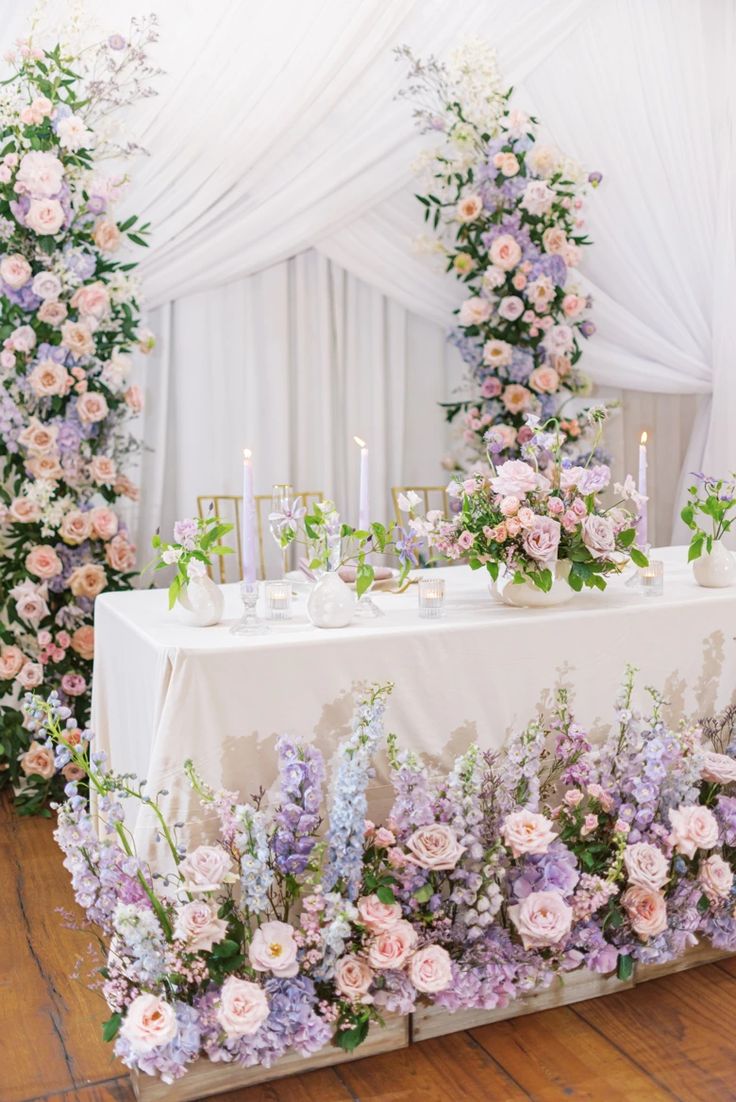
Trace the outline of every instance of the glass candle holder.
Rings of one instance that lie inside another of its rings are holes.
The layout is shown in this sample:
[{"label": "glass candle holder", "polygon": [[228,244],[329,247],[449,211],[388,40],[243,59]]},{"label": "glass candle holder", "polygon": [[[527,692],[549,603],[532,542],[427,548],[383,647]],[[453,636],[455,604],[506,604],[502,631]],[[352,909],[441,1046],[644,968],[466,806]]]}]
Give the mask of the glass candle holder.
[{"label": "glass candle holder", "polygon": [[240,620],[231,627],[230,632],[236,635],[261,635],[269,632],[269,627],[258,614],[257,609],[259,586],[258,582],[252,583],[244,581],[240,583],[239,590],[243,606],[243,612]]},{"label": "glass candle holder", "polygon": [[418,590],[418,605],[420,618],[437,618],[443,615],[445,592],[445,580],[441,578],[423,577],[419,579]]},{"label": "glass candle holder", "polygon": [[290,619],[292,612],[291,608],[292,596],[291,583],[283,581],[268,581],[265,586],[265,595],[266,615],[269,620],[281,621]]},{"label": "glass candle holder", "polygon": [[662,596],[663,590],[664,564],[662,560],[650,560],[648,565],[639,569],[639,587],[642,593],[647,596]]}]

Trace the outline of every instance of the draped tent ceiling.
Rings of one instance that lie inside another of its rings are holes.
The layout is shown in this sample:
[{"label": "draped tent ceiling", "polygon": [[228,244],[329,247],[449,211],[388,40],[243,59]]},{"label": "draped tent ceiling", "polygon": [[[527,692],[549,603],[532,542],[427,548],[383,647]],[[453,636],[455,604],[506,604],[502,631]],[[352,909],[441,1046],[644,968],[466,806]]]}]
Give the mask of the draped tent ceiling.
[{"label": "draped tent ceiling", "polygon": [[[703,465],[720,472],[736,469],[736,435],[728,433],[728,413],[736,396],[728,325],[736,296],[736,247],[734,243],[734,86],[729,63],[736,54],[736,6],[729,0],[336,0],[286,0],[275,7],[250,0],[158,0],[157,4],[123,0],[114,6],[117,21],[155,8],[161,20],[160,64],[165,70],[158,97],[143,104],[136,128],[151,156],[137,163],[127,205],[153,223],[152,247],[142,266],[147,301],[152,309],[253,276],[311,248],[413,315],[445,327],[461,293],[454,281],[413,252],[411,242],[421,227],[409,166],[424,142],[414,132],[409,105],[395,98],[405,72],[392,56],[393,46],[407,42],[418,54],[445,54],[466,36],[481,35],[496,46],[502,70],[526,108],[541,117],[550,139],[605,177],[589,204],[589,228],[596,245],[586,256],[585,272],[596,303],[597,337],[586,347],[585,366],[599,383],[636,390],[701,396],[686,469]],[[6,41],[21,33],[32,5],[4,0]],[[108,31],[113,13],[99,1],[88,5]]]}]

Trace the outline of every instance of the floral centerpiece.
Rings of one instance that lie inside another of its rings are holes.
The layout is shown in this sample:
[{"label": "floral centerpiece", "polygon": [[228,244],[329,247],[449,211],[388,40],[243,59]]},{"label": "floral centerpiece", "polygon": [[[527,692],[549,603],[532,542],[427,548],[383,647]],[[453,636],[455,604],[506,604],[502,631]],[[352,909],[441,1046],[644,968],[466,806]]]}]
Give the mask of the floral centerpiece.
[{"label": "floral centerpiece", "polygon": [[212,567],[213,557],[232,554],[233,549],[221,543],[222,537],[232,530],[233,524],[223,523],[216,515],[203,518],[187,518],[174,523],[172,543],[163,541],[158,531],[152,536],[152,546],[157,552],[156,560],[149,566],[158,571],[174,565],[177,570],[168,588],[170,609],[174,607],[178,598],[186,591],[191,583],[206,576],[208,568]]},{"label": "floral centerpiece", "polygon": [[445,404],[448,421],[462,413],[463,450],[450,463],[464,470],[484,470],[487,448],[499,459],[516,458],[527,434],[524,418],[529,411],[544,419],[557,416],[567,452],[584,457],[590,450],[590,432],[570,399],[590,393],[590,382],[579,369],[583,343],[596,329],[589,317],[591,301],[576,272],[588,244],[583,212],[586,189],[602,182],[600,172],[586,173],[577,163],[540,137],[538,120],[513,105],[510,90],[504,88],[493,51],[482,41],[470,41],[453,53],[446,65],[433,57],[424,62],[403,46],[396,54],[409,65],[408,86],[402,93],[414,104],[417,127],[435,140],[416,165],[424,191],[417,196],[433,235],[425,244],[467,288],[468,296],[457,310],[457,325],[450,335],[468,367],[469,398]]},{"label": "floral centerpiece", "polygon": [[118,221],[113,210],[125,184],[121,171],[103,172],[102,159],[136,152],[132,141],[116,142],[109,116],[137,98],[153,94],[148,48],[157,38],[155,20],[134,21],[129,40],[117,34],[97,46],[81,49],[61,43],[45,49],[37,38],[23,42],[6,57],[13,67],[0,96],[0,429],[0,693],[3,699],[0,744],[0,783],[18,787],[17,805],[22,812],[39,811],[62,784],[42,756],[30,752],[17,703],[19,692],[36,687],[54,688],[83,720],[88,713],[93,652],[93,604],[99,592],[129,587],[133,576],[136,551],[114,506],[119,497],[137,498],[137,490],[123,470],[135,442],[125,428],[126,417],[142,410],[142,389],[130,380],[133,349],[151,349],[152,339],[139,323],[138,290],[123,244],[145,245],[148,228],[133,215]]},{"label": "floral centerpiece", "polygon": [[564,439],[557,421],[552,420],[541,426],[533,416],[526,423],[530,436],[524,446],[524,458],[507,460],[496,466],[490,458],[490,475],[474,474],[453,486],[461,502],[461,511],[452,521],[440,520],[427,531],[434,548],[450,559],[467,557],[473,570],[485,566],[494,582],[503,570],[515,584],[527,584],[548,593],[559,576],[576,592],[585,587],[606,589],[606,575],[620,571],[630,558],[638,565],[646,565],[646,558],[635,546],[637,514],[624,507],[627,501],[642,502],[630,478],[614,487],[618,499],[610,507],[603,507],[598,496],[609,486],[611,475],[608,465],[591,463],[577,464],[562,455]]},{"label": "floral centerpiece", "polygon": [[[154,794],[144,795],[142,783],[107,770],[102,755],[79,751],[91,741],[59,698],[27,700],[28,722],[40,747],[55,755],[57,766],[87,772],[96,795],[101,830],[72,779],[58,813],[57,837],[79,901],[104,948],[103,991],[111,1012],[103,1031],[125,1064],[172,1082],[198,1057],[267,1067],[290,1049],[309,1055],[333,1039],[341,1048],[354,1049],[387,1012],[410,1013],[421,998],[446,1009],[499,1007],[579,967],[627,979],[636,964],[673,960],[704,935],[719,949],[736,950],[736,746],[732,713],[698,726],[667,727],[661,695],[649,689],[650,706],[641,712],[633,702],[634,670],[628,670],[606,741],[596,747],[574,718],[565,691],[558,692],[554,712],[533,722],[495,753],[470,744],[446,773],[431,767],[390,735],[386,740],[394,802],[384,825],[368,820],[367,790],[374,756],[384,743],[383,714],[390,686],[374,686],[358,706],[351,735],[341,743],[325,807],[326,767],[318,750],[283,736],[278,743],[279,795],[273,800],[211,789],[188,762],[190,782],[220,822],[216,839],[188,848],[181,825],[168,825]],[[155,870],[137,856],[123,821],[124,800],[144,801],[158,823],[166,858]]]}]

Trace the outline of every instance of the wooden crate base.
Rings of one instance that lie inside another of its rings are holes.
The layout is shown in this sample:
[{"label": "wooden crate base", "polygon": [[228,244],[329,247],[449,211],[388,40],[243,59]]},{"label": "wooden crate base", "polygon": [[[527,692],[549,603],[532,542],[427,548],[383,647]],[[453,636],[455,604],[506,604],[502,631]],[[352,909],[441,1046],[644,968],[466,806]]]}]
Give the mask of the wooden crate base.
[{"label": "wooden crate base", "polygon": [[638,965],[636,969],[635,978],[637,984],[678,972],[733,956],[731,953],[714,948],[705,941],[690,949],[679,958],[662,964],[646,965]]},{"label": "wooden crate base", "polygon": [[549,988],[531,992],[511,1002],[507,1007],[489,1010],[479,1009],[461,1010],[450,1012],[439,1007],[430,1006],[422,1007],[413,1013],[412,1039],[417,1042],[439,1036],[475,1028],[484,1025],[601,996],[634,987],[634,980],[621,981],[615,977],[607,977],[585,970],[579,970],[554,979]]},{"label": "wooden crate base", "polygon": [[352,1054],[331,1045],[308,1057],[303,1057],[294,1052],[287,1054],[270,1068],[256,1066],[249,1068],[201,1059],[195,1062],[185,1076],[170,1085],[163,1084],[160,1079],[133,1071],[131,1076],[134,1093],[139,1102],[193,1102],[222,1093],[260,1084],[287,1076],[306,1073],[310,1071],[408,1047],[409,1043],[409,1016],[388,1015],[384,1027],[371,1027],[365,1042]]}]

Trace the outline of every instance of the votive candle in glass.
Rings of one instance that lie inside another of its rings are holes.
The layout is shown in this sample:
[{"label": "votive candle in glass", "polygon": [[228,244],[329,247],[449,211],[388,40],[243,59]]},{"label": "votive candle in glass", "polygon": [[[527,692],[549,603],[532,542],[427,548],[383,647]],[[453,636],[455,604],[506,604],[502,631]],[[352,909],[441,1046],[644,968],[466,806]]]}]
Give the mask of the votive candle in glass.
[{"label": "votive candle in glass", "polygon": [[664,564],[662,560],[650,560],[647,566],[639,569],[639,580],[640,588],[643,594],[649,596],[661,596],[663,593],[663,586]]},{"label": "votive candle in glass", "polygon": [[445,596],[445,582],[444,578],[423,577],[419,579],[418,596],[419,615],[423,618],[436,618],[442,616]]},{"label": "votive candle in glass", "polygon": [[286,620],[291,618],[291,601],[292,597],[291,584],[285,581],[275,580],[266,583],[265,590],[266,614],[270,620]]}]

